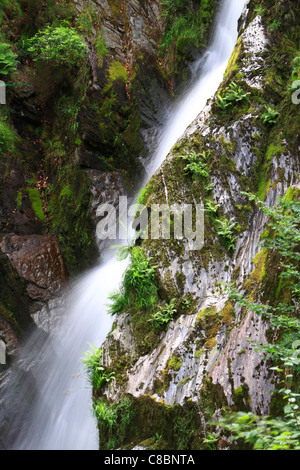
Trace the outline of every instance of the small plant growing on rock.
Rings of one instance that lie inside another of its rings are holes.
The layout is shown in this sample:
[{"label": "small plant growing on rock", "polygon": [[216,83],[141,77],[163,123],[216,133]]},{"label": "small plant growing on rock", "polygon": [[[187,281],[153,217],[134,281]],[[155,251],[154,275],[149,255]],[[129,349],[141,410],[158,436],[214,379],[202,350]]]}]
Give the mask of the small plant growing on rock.
[{"label": "small plant growing on rock", "polygon": [[114,372],[107,371],[105,368],[99,365],[100,358],[102,354],[102,350],[97,348],[93,345],[90,345],[92,351],[84,352],[84,356],[82,360],[83,365],[84,365],[86,370],[87,376],[92,386],[94,391],[100,390],[103,385],[113,380],[115,376]]},{"label": "small plant growing on rock", "polygon": [[220,204],[218,204],[211,200],[207,200],[205,209],[209,215],[213,216],[216,215],[220,206]]},{"label": "small plant growing on rock", "polygon": [[109,306],[109,313],[113,314],[120,314],[125,308],[130,307],[136,309],[147,309],[151,308],[157,303],[158,291],[155,273],[157,267],[151,264],[152,258],[147,258],[143,252],[139,247],[132,247],[130,251],[131,261],[124,274],[121,286],[119,290],[112,292],[109,296],[111,303]]},{"label": "small plant growing on rock", "polygon": [[100,421],[104,423],[107,427],[107,428],[111,430],[117,424],[117,420],[118,414],[116,409],[110,406],[103,402],[99,401],[94,403],[93,407],[94,413],[98,421]]},{"label": "small plant growing on rock", "polygon": [[7,75],[15,71],[17,67],[17,62],[16,57],[17,57],[11,49],[9,45],[9,44],[4,43],[0,43],[0,75]]},{"label": "small plant growing on rock", "polygon": [[235,219],[230,219],[223,218],[225,219],[219,219],[216,221],[218,226],[218,234],[221,238],[226,246],[229,250],[233,250],[235,247],[235,242],[237,238],[233,233],[233,231],[236,225],[236,222],[232,221]]},{"label": "small plant growing on rock", "polygon": [[193,179],[208,179],[209,177],[210,171],[207,165],[207,161],[211,155],[211,151],[203,151],[202,153],[196,154],[193,150],[189,154],[180,156],[178,157],[189,162],[185,167],[183,171],[187,174],[191,174]]},{"label": "small plant growing on rock", "polygon": [[280,113],[270,106],[267,105],[265,106],[266,112],[262,114],[261,118],[264,124],[273,125],[277,123],[277,119]]},{"label": "small plant growing on rock", "polygon": [[156,328],[167,325],[173,318],[177,311],[175,307],[175,305],[176,299],[172,299],[169,304],[167,303],[162,306],[158,306],[158,310],[154,313],[148,321]]},{"label": "small plant growing on rock", "polygon": [[244,100],[248,101],[249,104],[250,102],[249,97],[250,93],[245,92],[241,87],[234,82],[229,85],[229,90],[225,93],[224,97],[219,94],[217,96],[218,100],[216,105],[224,111],[228,109],[227,108],[231,107]]}]

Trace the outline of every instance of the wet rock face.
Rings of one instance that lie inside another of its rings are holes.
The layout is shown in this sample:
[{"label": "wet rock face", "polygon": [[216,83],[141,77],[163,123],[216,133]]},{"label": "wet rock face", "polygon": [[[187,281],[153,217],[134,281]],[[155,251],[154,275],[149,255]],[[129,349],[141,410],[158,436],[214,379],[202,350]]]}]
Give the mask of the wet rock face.
[{"label": "wet rock face", "polygon": [[39,301],[44,302],[58,295],[66,285],[67,281],[66,269],[60,251],[57,239],[53,236],[32,235],[22,236],[12,234],[4,236],[0,245],[1,251],[6,254],[12,265],[21,278],[28,282],[27,289],[28,295],[32,301]]},{"label": "wet rock face", "polygon": [[[205,228],[206,246],[198,253],[188,253],[185,246],[180,246],[164,241],[151,247],[151,242],[145,242],[143,247],[150,256],[155,256],[155,264],[159,264],[158,275],[165,293],[180,297],[191,294],[197,300],[196,310],[184,315],[171,322],[153,351],[137,359],[133,356],[127,370],[127,376],[123,383],[108,387],[105,392],[107,397],[118,401],[124,392],[138,399],[150,395],[160,404],[162,400],[168,405],[183,404],[189,399],[198,402],[207,378],[224,393],[226,404],[236,409],[268,414],[274,382],[262,353],[255,348],[251,342],[262,344],[267,342],[268,323],[250,311],[245,312],[238,304],[231,303],[225,290],[221,288],[219,283],[234,284],[245,293],[245,281],[250,279],[256,268],[254,258],[261,250],[261,236],[267,221],[266,214],[249,205],[249,201],[241,192],[255,192],[262,188],[261,197],[268,205],[275,205],[279,197],[284,195],[289,187],[299,187],[299,160],[293,153],[293,140],[282,139],[275,152],[272,147],[274,138],[261,123],[262,104],[252,98],[251,105],[242,112],[237,108],[226,115],[217,112],[214,100],[210,100],[204,110],[190,126],[150,182],[147,205],[193,201],[193,197],[206,203],[208,194],[198,189],[203,182],[188,180],[181,177],[178,156],[209,149],[214,159],[210,167],[210,200],[220,205],[221,211],[218,216],[237,221],[241,228],[236,234],[235,248],[231,252],[225,249],[213,228],[212,220],[207,216]],[[268,64],[266,58],[270,46],[261,17],[257,16],[240,35],[234,54],[242,52],[237,69],[241,80],[240,85],[253,96],[264,86]],[[117,321],[118,336],[111,334],[103,346],[104,365],[113,369],[114,356],[109,353],[118,349],[116,341],[120,343],[119,353],[123,354],[122,349],[123,336],[128,337],[128,328],[122,333],[120,326],[128,320],[128,314],[123,314]],[[267,160],[269,165],[262,176],[258,169]],[[131,350],[138,347],[133,333]],[[170,367],[175,356],[178,367]],[[227,77],[224,87],[231,83]]]},{"label": "wet rock face", "polygon": [[[163,23],[159,16],[159,2],[141,1],[132,0],[115,4],[104,0],[90,3],[100,21],[92,30],[89,40],[89,57],[92,79],[84,101],[78,114],[79,130],[82,144],[78,150],[79,161],[82,167],[110,172],[115,168],[126,169],[133,179],[137,179],[144,169],[138,157],[145,157],[145,144],[151,135],[155,134],[154,129],[164,120],[164,111],[171,100],[167,83],[158,63],[157,45],[163,30]],[[102,57],[95,45],[100,36],[105,48],[105,52]],[[79,14],[87,8],[86,3],[79,0],[75,3]]]},{"label": "wet rock face", "polygon": [[[96,227],[101,218],[97,214],[97,210],[103,205],[108,204],[115,208],[117,217],[119,216],[119,196],[127,196],[127,192],[120,172],[103,172],[95,170],[87,170],[92,184],[92,191],[93,197],[91,205],[91,209],[92,217]],[[96,241],[99,248],[99,252],[103,253],[104,249],[110,244],[110,240],[101,240],[96,234]]]},{"label": "wet rock face", "polygon": [[[116,59],[123,61],[127,61],[130,67],[134,62],[136,53],[142,49],[149,53],[153,53],[156,47],[156,41],[162,30],[163,24],[159,17],[159,0],[150,1],[122,0],[118,2],[114,5],[106,0],[98,0],[90,2],[101,19],[103,37],[111,55]],[[78,12],[82,12],[86,6],[86,2],[82,0],[74,0]],[[93,34],[97,33],[94,29]]]}]

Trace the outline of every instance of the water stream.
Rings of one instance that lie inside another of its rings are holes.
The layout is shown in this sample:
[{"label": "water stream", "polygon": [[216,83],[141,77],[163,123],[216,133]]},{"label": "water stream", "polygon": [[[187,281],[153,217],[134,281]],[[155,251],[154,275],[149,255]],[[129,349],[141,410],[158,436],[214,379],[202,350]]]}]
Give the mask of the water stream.
[{"label": "water stream", "polygon": [[[114,256],[107,256],[98,267],[90,271],[75,283],[68,296],[67,309],[64,318],[55,335],[44,340],[36,335],[28,341],[23,356],[34,348],[39,354],[36,360],[36,370],[33,372],[36,392],[32,398],[34,405],[29,414],[30,418],[25,420],[17,438],[12,445],[13,449],[87,450],[98,449],[97,429],[95,419],[92,414],[91,391],[82,369],[81,360],[84,351],[89,349],[88,342],[99,347],[111,329],[113,320],[106,312],[107,294],[119,286],[127,261],[118,262]],[[224,72],[237,38],[237,23],[246,2],[245,0],[223,0],[216,21],[210,46],[202,58],[194,64],[195,76],[188,89],[169,111],[159,144],[153,153],[150,163],[147,167],[148,179],[159,167],[172,147],[203,108],[208,100],[216,91],[223,77]],[[43,356],[47,361],[38,361]]]}]

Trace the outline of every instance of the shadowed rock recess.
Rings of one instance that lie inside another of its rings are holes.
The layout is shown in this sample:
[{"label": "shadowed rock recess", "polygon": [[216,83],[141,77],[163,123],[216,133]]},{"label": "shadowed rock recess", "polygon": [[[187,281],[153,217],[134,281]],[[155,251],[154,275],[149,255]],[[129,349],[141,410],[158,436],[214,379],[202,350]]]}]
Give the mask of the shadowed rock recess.
[{"label": "shadowed rock recess", "polygon": [[[272,392],[279,379],[255,344],[269,342],[271,328],[267,320],[233,300],[226,287],[231,285],[250,300],[271,303],[284,295],[278,258],[261,247],[269,217],[249,199],[246,193],[254,194],[269,206],[275,206],[283,196],[299,201],[300,185],[299,105],[292,100],[292,83],[299,78],[299,30],[296,21],[299,16],[299,2],[292,0],[248,0],[238,24],[238,38],[219,89],[177,142],[142,191],[140,198],[149,211],[152,204],[204,204],[204,247],[200,250],[190,251],[188,239],[138,239],[136,247],[155,269],[155,300],[161,311],[174,306],[171,321],[155,328],[152,307],[142,307],[130,302],[118,310],[112,329],[102,345],[99,365],[104,377],[100,386],[94,386],[91,401],[97,420],[100,449],[203,450],[213,445],[215,450],[244,448],[215,424],[224,411],[251,411],[260,416],[274,412]],[[8,75],[0,66],[0,79],[7,82],[7,104],[0,107],[0,337],[6,346],[7,364],[0,366],[0,448],[9,448],[18,436],[18,422],[27,423],[29,406],[38,394],[38,379],[34,374],[35,363],[39,361],[39,342],[24,362],[17,360],[30,331],[42,332],[41,343],[58,326],[65,311],[64,296],[75,278],[96,264],[108,245],[96,238],[97,209],[100,204],[110,204],[117,208],[120,196],[135,197],[157,144],[173,103],[195,72],[193,62],[204,55],[212,29],[217,1],[189,0],[182,2],[147,0],[45,0],[19,0],[15,2],[4,0],[0,10],[0,42],[13,51],[18,62]],[[28,49],[28,40],[48,25],[72,27],[82,38],[86,52],[82,63],[66,63],[36,59]],[[187,167],[191,156],[203,156],[202,173],[196,177]],[[261,119],[268,106],[277,111],[275,122]],[[236,91],[235,101],[225,102],[230,89]],[[222,224],[228,228],[225,235],[219,230]]]}]

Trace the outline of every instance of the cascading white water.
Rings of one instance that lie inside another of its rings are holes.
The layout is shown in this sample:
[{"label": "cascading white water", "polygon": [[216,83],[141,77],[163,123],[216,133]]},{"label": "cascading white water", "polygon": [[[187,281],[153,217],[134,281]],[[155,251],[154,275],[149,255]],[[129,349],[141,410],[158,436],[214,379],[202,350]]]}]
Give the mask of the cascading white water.
[{"label": "cascading white water", "polygon": [[[90,450],[98,448],[96,423],[91,410],[91,390],[81,369],[81,359],[85,350],[89,349],[88,343],[100,346],[111,328],[113,319],[106,312],[107,294],[118,287],[127,264],[127,260],[120,262],[111,256],[101,265],[82,277],[73,287],[69,296],[70,304],[57,334],[43,343],[42,348],[48,359],[46,369],[36,373],[35,378],[39,391],[38,395],[34,398],[35,404],[30,419],[12,446],[15,449]],[[199,77],[191,84],[190,88],[170,111],[157,148],[148,167],[148,178],[157,170],[172,147],[203,108],[207,101],[216,91],[223,77],[224,72],[237,38],[237,22],[247,1],[243,0],[223,0],[215,24],[214,32],[210,47],[195,67],[200,69]]]},{"label": "cascading white water", "polygon": [[216,17],[214,30],[212,36],[211,44],[203,56],[194,64],[193,68],[200,71],[200,75],[192,82],[187,90],[170,111],[166,124],[162,132],[159,144],[155,154],[151,160],[149,168],[151,174],[159,167],[170,150],[195,118],[204,107],[208,99],[213,96],[222,80],[229,59],[234,47],[238,35],[237,25],[244,8],[248,1],[242,0],[224,0]]}]

